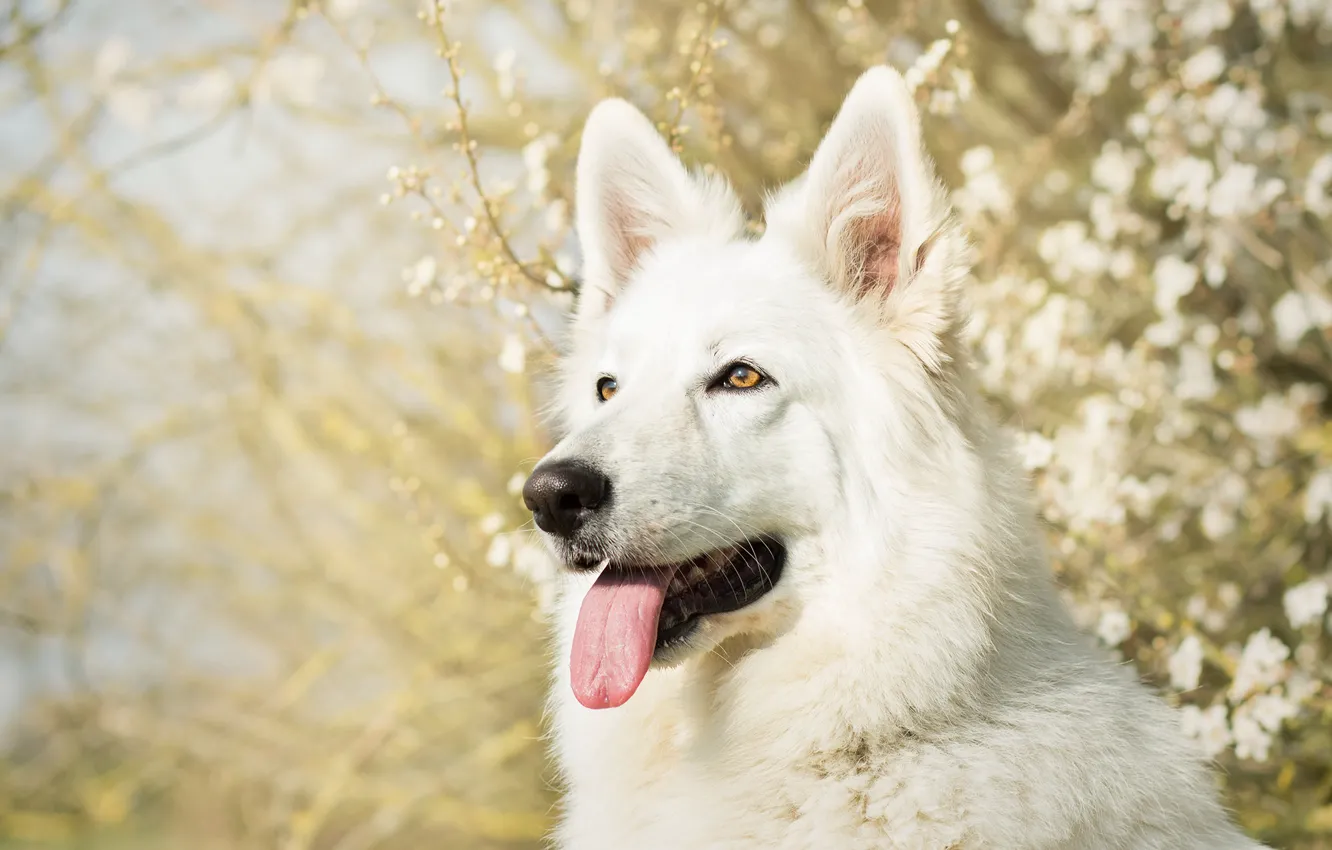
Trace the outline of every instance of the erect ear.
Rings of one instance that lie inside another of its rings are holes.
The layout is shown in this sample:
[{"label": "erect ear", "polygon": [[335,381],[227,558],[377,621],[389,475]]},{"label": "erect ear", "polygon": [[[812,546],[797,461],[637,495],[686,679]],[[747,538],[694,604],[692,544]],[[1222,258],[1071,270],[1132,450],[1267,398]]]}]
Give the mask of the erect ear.
[{"label": "erect ear", "polygon": [[902,75],[884,66],[865,72],[852,88],[799,185],[778,197],[769,213],[770,224],[791,235],[832,286],[875,309],[882,325],[889,328],[931,368],[945,355],[937,340],[955,316],[955,290],[960,274],[960,240],[951,224],[947,203],[922,146],[918,112]]},{"label": "erect ear", "polygon": [[604,313],[649,252],[665,239],[691,236],[723,241],[736,237],[744,225],[739,203],[725,182],[692,177],[645,115],[623,99],[606,99],[594,107],[584,127],[576,174],[576,221],[585,265],[576,321],[581,324]]}]

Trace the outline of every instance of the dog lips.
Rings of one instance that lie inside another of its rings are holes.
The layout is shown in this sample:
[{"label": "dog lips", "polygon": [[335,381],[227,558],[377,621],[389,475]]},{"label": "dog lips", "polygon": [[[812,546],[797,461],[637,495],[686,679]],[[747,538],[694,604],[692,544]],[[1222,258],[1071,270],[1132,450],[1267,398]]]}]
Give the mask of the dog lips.
[{"label": "dog lips", "polygon": [[674,569],[622,570],[607,566],[603,569],[582,603],[574,633],[570,662],[571,682],[575,696],[583,706],[596,709],[622,706],[635,693],[646,674],[655,649],[658,623],[668,585],[674,573]]}]

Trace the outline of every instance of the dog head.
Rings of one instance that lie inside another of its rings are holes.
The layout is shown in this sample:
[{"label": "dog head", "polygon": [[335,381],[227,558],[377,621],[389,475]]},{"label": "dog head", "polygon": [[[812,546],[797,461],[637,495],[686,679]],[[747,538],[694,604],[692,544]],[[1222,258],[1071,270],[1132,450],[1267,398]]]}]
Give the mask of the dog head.
[{"label": "dog head", "polygon": [[953,448],[940,429],[952,429],[962,245],[922,144],[912,95],[897,72],[876,67],[857,81],[803,176],[769,200],[765,235],[746,239],[740,206],[724,182],[690,175],[644,116],[623,100],[604,101],[586,123],[577,170],[577,227],[586,263],[569,352],[563,362],[559,415],[565,436],[536,467],[524,490],[526,503],[562,561],[575,570],[601,571],[584,602],[573,639],[574,690],[586,706],[617,705],[629,697],[651,663],[670,664],[740,634],[775,634],[823,593],[832,570],[857,570],[857,543],[899,534],[918,501],[944,497],[930,478],[950,474]]}]

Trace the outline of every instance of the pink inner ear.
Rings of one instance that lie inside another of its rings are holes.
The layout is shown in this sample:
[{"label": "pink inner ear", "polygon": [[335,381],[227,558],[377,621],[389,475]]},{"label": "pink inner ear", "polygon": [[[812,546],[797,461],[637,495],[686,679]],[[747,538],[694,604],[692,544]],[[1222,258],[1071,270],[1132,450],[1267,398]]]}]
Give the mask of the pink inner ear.
[{"label": "pink inner ear", "polygon": [[902,239],[900,198],[894,189],[885,209],[879,213],[862,220],[855,231],[860,252],[859,277],[856,283],[856,295],[863,297],[873,293],[881,297],[887,296],[897,283],[900,272],[899,262]]},{"label": "pink inner ear", "polygon": [[610,256],[611,270],[617,285],[623,284],[636,266],[642,254],[650,247],[651,241],[643,232],[647,223],[642,212],[633,208],[619,192],[611,192],[605,203],[606,224],[609,231],[607,250]]}]

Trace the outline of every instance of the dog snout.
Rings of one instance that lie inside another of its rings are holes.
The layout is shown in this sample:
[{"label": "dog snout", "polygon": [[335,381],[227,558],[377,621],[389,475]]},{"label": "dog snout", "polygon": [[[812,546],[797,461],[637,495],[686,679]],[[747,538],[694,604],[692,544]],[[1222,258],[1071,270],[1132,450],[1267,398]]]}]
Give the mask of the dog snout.
[{"label": "dog snout", "polygon": [[568,539],[584,523],[589,516],[606,503],[610,486],[608,478],[590,466],[574,461],[558,461],[537,467],[523,487],[524,504],[533,514],[535,523],[541,530]]}]

